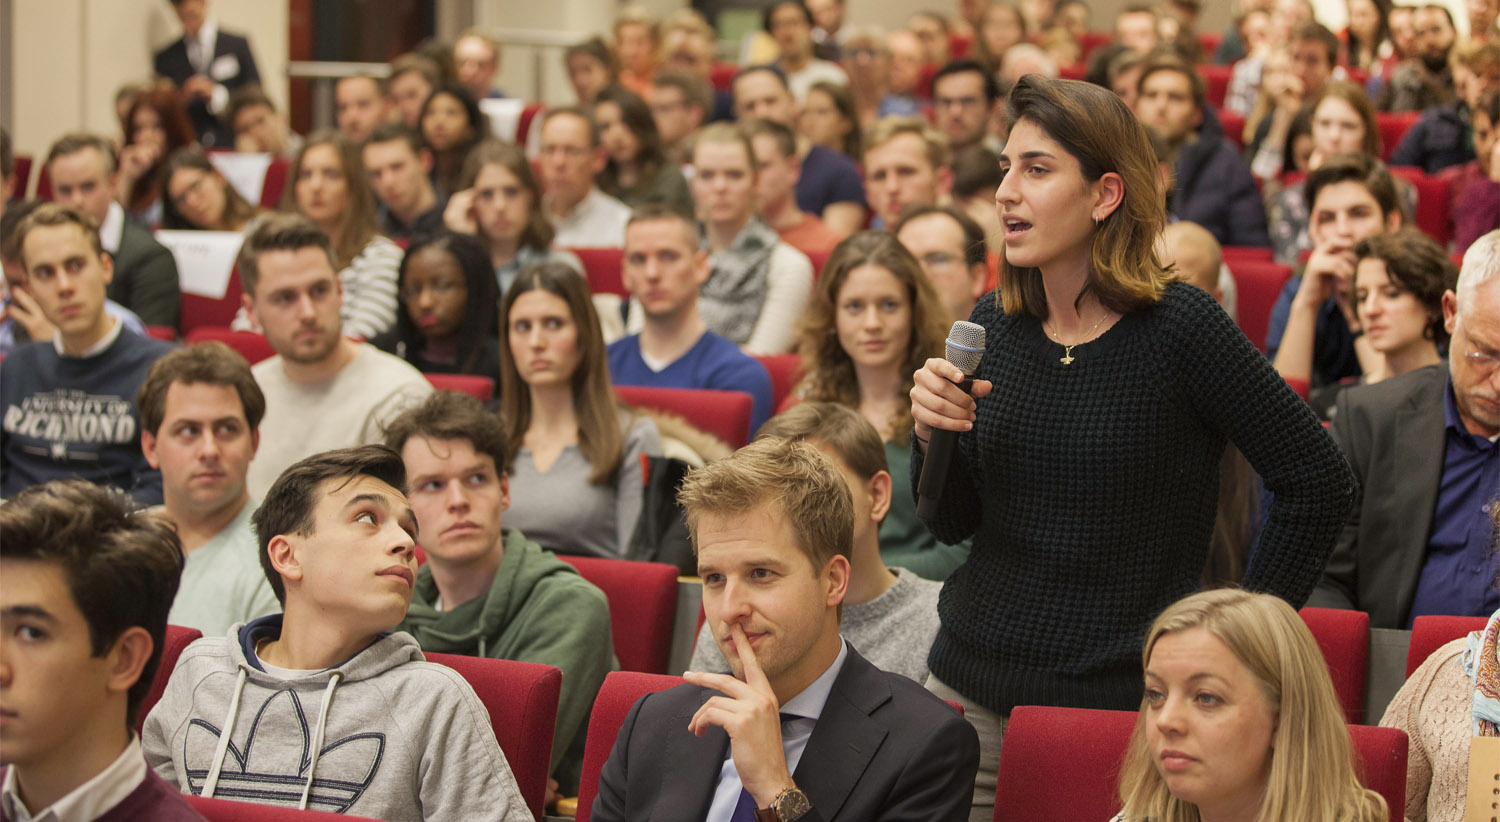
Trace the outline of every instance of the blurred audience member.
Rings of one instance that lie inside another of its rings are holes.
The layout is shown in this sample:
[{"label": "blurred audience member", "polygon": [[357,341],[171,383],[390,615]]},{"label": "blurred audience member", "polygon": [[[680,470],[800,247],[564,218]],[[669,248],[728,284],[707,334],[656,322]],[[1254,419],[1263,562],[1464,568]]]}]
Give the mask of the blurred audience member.
[{"label": "blurred audience member", "polygon": [[987,290],[989,271],[986,242],[980,224],[957,208],[928,205],[907,209],[892,230],[896,237],[920,263],[945,311],[945,325],[950,328],[953,322],[969,319],[976,302]]},{"label": "blurred audience member", "polygon": [[921,114],[921,106],[913,95],[892,92],[893,58],[887,35],[880,29],[870,26],[852,26],[847,29],[843,50],[845,63],[850,67],[849,90],[853,97],[856,123],[859,130],[868,131],[880,117],[892,115],[908,116]]},{"label": "blurred audience member", "polygon": [[417,132],[400,123],[383,123],[368,136],[361,150],[362,159],[372,189],[379,204],[377,215],[383,233],[394,241],[408,240],[440,229],[446,202],[438,197],[429,176],[434,164],[432,153]]},{"label": "blurred audience member", "polygon": [[433,166],[431,174],[438,196],[445,198],[458,190],[458,179],[468,154],[475,144],[489,134],[488,124],[476,101],[463,86],[448,84],[440,87],[432,93],[422,107],[420,132],[424,144],[432,152]]},{"label": "blurred audience member", "polygon": [[1024,19],[1016,6],[1009,2],[994,2],[985,7],[975,28],[975,40],[968,56],[981,64],[992,76],[999,68],[1001,59],[1010,47],[1028,41],[1028,34]]},{"label": "blurred audience member", "polygon": [[880,120],[870,134],[863,164],[867,196],[874,212],[872,222],[876,228],[889,228],[895,225],[904,210],[914,206],[936,205],[946,200],[952,184],[951,153],[946,138],[920,117],[890,117]]},{"label": "blurred audience member", "polygon": [[1147,55],[1159,45],[1159,15],[1154,7],[1145,3],[1132,3],[1125,6],[1116,16],[1114,26],[1114,38],[1115,42],[1141,55]]},{"label": "blurred audience member", "polygon": [[620,65],[618,83],[643,96],[649,93],[651,80],[659,66],[660,56],[660,27],[658,19],[639,5],[628,5],[621,9],[615,19],[613,27],[615,49]]},{"label": "blurred audience member", "polygon": [[[379,233],[375,199],[357,147],[339,131],[324,130],[309,136],[302,152],[294,159],[282,205],[283,211],[293,211],[309,219],[328,238],[341,292],[340,316],[343,334],[366,340],[389,328],[395,321],[397,298],[397,273],[402,253],[397,245]],[[267,486],[275,476],[266,476]]]},{"label": "blurred audience member", "polygon": [[661,71],[654,77],[648,102],[661,144],[662,153],[668,163],[678,167],[686,166],[691,150],[691,143],[698,130],[715,111],[715,94],[709,83],[694,73],[674,68],[668,68]]},{"label": "blurred audience member", "polygon": [[596,184],[596,175],[603,171],[608,160],[591,115],[581,107],[550,108],[542,117],[540,160],[542,183],[547,195],[544,207],[555,228],[554,244],[565,247],[622,247],[624,238],[624,227],[629,215],[629,206],[601,191]]},{"label": "blurred audience member", "polygon": [[1378,109],[1385,112],[1417,111],[1452,102],[1457,96],[1454,75],[1448,59],[1457,39],[1451,11],[1443,5],[1429,3],[1418,8],[1414,13],[1413,22],[1416,38],[1416,53],[1405,60],[1392,71],[1389,81],[1384,84],[1376,99]]},{"label": "blurred audience member", "polygon": [[1448,172],[1454,217],[1454,248],[1461,253],[1480,237],[1500,227],[1500,92],[1490,91],[1481,98],[1479,104],[1471,113],[1476,160]]},{"label": "blurred audience member", "polygon": [[1475,157],[1473,113],[1477,110],[1484,95],[1500,87],[1500,45],[1479,41],[1465,41],[1454,48],[1451,58],[1451,68],[1458,95],[1454,101],[1425,109],[1417,123],[1407,131],[1390,158],[1391,165],[1421,167],[1427,174],[1435,174],[1443,169],[1472,161]]},{"label": "blurred audience member", "polygon": [[926,99],[929,95],[929,91],[923,84],[923,77],[925,58],[921,43],[913,33],[904,29],[891,31],[887,36],[886,40],[891,56],[891,65],[889,91],[890,95],[911,100]]},{"label": "blurred audience member", "polygon": [[812,39],[825,58],[832,60],[841,60],[844,56],[842,52],[846,32],[846,0],[809,0],[806,4],[814,20]]},{"label": "blurred audience member", "polygon": [[848,82],[847,74],[836,63],[814,57],[812,34],[813,21],[811,13],[800,0],[777,0],[764,9],[763,28],[775,41],[780,51],[776,64],[781,70],[791,91],[799,104],[804,104],[809,90],[818,82],[830,82],[842,85]]},{"label": "blurred audience member", "polygon": [[249,221],[259,213],[259,209],[247,202],[210,161],[200,147],[182,148],[170,155],[163,169],[164,187],[166,194],[162,227],[166,229],[186,229],[215,231],[242,232]]},{"label": "blurred audience member", "polygon": [[1393,49],[1390,44],[1388,17],[1391,5],[1390,0],[1345,0],[1348,23],[1343,33],[1344,48],[1339,65],[1368,72],[1382,59],[1392,53]]},{"label": "blurred audience member", "polygon": [[170,0],[183,30],[183,36],[154,55],[153,66],[155,75],[167,78],[180,87],[188,102],[188,113],[198,140],[207,146],[228,148],[233,145],[232,136],[218,115],[222,113],[231,93],[238,88],[262,83],[247,38],[220,29],[217,20],[208,14],[206,0]]},{"label": "blurred audience member", "polygon": [[744,134],[729,124],[711,124],[701,132],[694,149],[692,190],[704,237],[703,246],[709,252],[710,278],[701,288],[699,309],[709,329],[739,345],[747,353],[757,355],[786,353],[794,343],[795,326],[812,292],[813,272],[808,257],[780,240],[775,230],[756,215],[754,195],[757,179],[753,148]]},{"label": "blurred audience member", "polygon": [[778,233],[782,241],[810,257],[829,254],[842,238],[826,226],[818,216],[799,210],[795,197],[795,185],[800,173],[800,162],[796,153],[796,135],[781,123],[764,119],[753,119],[740,125],[750,140],[755,159],[756,181],[755,195],[759,216]]},{"label": "blurred audience member", "polygon": [[339,129],[356,145],[362,143],[376,127],[389,121],[392,115],[392,105],[382,81],[369,75],[354,75],[339,79],[335,85],[336,121]]},{"label": "blurred audience member", "polygon": [[461,180],[462,190],[450,198],[444,221],[454,231],[476,236],[486,248],[501,295],[506,291],[522,268],[542,262],[560,262],[582,272],[582,264],[572,252],[552,247],[556,232],[545,208],[541,188],[532,167],[519,145],[487,137],[471,153]]},{"label": "blurred audience member", "polygon": [[1237,321],[1235,280],[1223,262],[1221,245],[1207,229],[1188,220],[1168,224],[1163,233],[1164,261],[1175,264],[1177,271],[1184,280],[1210,294],[1233,320]]},{"label": "blurred audience member", "polygon": [[500,44],[495,38],[480,28],[469,28],[462,32],[455,41],[453,48],[455,68],[458,83],[466,89],[475,100],[506,96],[492,86],[499,69],[500,59]]},{"label": "blurred audience member", "polygon": [[916,37],[922,48],[924,64],[931,66],[944,66],[951,60],[951,47],[949,22],[945,16],[935,11],[921,10],[915,12],[908,18],[906,28]]},{"label": "blurred audience member", "polygon": [[416,237],[402,259],[399,276],[400,307],[394,327],[371,340],[371,344],[402,359],[424,373],[469,374],[499,379],[497,328],[500,293],[482,242],[472,236],[440,230]]},{"label": "blurred audience member", "polygon": [[1237,29],[1245,46],[1246,56],[1234,63],[1222,109],[1248,115],[1255,106],[1259,94],[1267,60],[1276,46],[1271,35],[1271,17],[1265,10],[1253,9],[1246,12],[1237,23]]},{"label": "blurred audience member", "polygon": [[439,85],[439,71],[435,62],[418,54],[411,53],[401,55],[390,62],[391,72],[386,81],[386,89],[389,107],[395,111],[404,125],[413,130],[420,130],[422,108],[427,99]]},{"label": "blurred audience member", "polygon": [[119,176],[114,194],[130,216],[148,227],[154,228],[160,224],[163,206],[161,197],[160,170],[168,155],[179,148],[197,143],[196,138],[180,95],[169,87],[156,86],[139,97],[129,112],[125,126],[125,146],[120,150],[118,164]]},{"label": "blurred audience member", "polygon": [[823,80],[809,89],[798,120],[800,133],[813,144],[839,152],[855,160],[861,156],[861,127],[856,115],[853,94],[847,86]]},{"label": "blurred audience member", "polygon": [[244,86],[231,94],[224,112],[224,119],[233,134],[235,151],[250,153],[267,153],[289,159],[301,148],[302,137],[290,130],[285,114],[278,111],[274,104],[258,86]]},{"label": "blurred audience member", "polygon": [[951,148],[957,150],[983,142],[987,148],[999,151],[999,140],[986,139],[996,109],[1001,105],[1001,92],[994,75],[974,60],[957,60],[942,66],[933,77],[932,86],[933,118],[938,130],[945,135]]},{"label": "blurred audience member", "polygon": [[1252,173],[1264,180],[1274,179],[1282,162],[1292,121],[1303,108],[1320,99],[1334,69],[1339,44],[1336,35],[1316,22],[1300,23],[1293,29],[1287,63],[1270,57],[1262,79],[1261,97],[1246,121],[1246,156],[1251,157]]},{"label": "blurred audience member", "polygon": [[678,166],[667,161],[651,110],[640,96],[621,86],[605,88],[594,100],[593,113],[599,140],[607,158],[605,166],[595,177],[600,190],[631,207],[650,202],[664,202],[686,212],[691,212],[692,198],[687,182]]},{"label": "blurred audience member", "polygon": [[954,206],[978,224],[983,238],[997,238],[1002,235],[1001,222],[995,202],[995,193],[1004,178],[1000,171],[998,155],[982,146],[973,146],[952,154],[953,179],[952,193]]},{"label": "blurred audience member", "polygon": [[565,65],[579,105],[589,105],[600,91],[617,81],[620,75],[619,62],[610,46],[601,37],[593,37],[566,49],[564,57]]},{"label": "blurred audience member", "polygon": [[1101,48],[1096,51],[1096,56],[1106,55],[1113,51],[1113,55],[1105,62],[1104,77],[1104,85],[1109,88],[1133,111],[1137,103],[1139,80],[1146,61],[1144,56],[1126,48],[1117,46]]}]

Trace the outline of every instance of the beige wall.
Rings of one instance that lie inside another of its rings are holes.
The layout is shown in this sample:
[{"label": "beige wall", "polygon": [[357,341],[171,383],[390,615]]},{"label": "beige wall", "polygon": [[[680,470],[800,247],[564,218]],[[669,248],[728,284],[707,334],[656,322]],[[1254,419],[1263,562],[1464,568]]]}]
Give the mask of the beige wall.
[{"label": "beige wall", "polygon": [[[180,36],[180,28],[167,0],[12,0],[10,20],[0,22],[12,27],[12,89],[0,89],[11,96],[11,129],[18,153],[44,154],[51,141],[66,131],[83,128],[113,135],[119,131],[113,112],[113,95],[120,84],[150,77],[152,52]],[[267,92],[280,104],[286,100],[288,4],[265,0],[215,0],[211,8],[223,27],[248,36]]]}]

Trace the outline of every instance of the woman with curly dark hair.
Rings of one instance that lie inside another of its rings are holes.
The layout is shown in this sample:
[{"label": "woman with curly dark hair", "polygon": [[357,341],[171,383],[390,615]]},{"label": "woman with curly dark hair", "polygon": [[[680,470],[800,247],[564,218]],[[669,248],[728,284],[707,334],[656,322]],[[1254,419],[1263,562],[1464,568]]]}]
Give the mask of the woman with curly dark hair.
[{"label": "woman with curly dark hair", "polygon": [[123,124],[125,143],[119,154],[119,177],[116,196],[130,215],[149,227],[160,226],[163,214],[161,169],[168,156],[180,148],[198,143],[181,94],[170,84],[154,86],[137,97]]}]

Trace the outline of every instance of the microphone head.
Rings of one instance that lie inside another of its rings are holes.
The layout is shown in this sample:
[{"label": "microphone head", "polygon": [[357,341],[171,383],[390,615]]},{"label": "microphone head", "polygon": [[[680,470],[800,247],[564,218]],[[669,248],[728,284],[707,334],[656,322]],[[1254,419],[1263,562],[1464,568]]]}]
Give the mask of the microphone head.
[{"label": "microphone head", "polygon": [[983,326],[967,321],[956,321],[951,328],[945,347],[945,358],[951,363],[957,366],[966,374],[972,374],[981,360],[985,346],[985,330]]}]

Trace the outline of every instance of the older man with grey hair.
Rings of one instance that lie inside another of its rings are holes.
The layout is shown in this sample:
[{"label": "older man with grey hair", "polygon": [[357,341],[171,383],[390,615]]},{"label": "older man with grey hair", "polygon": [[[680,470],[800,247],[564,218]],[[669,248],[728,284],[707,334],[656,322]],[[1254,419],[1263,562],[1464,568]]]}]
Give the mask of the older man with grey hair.
[{"label": "older man with grey hair", "polygon": [[1447,364],[1433,365],[1371,385],[1352,387],[1341,393],[1331,433],[1354,468],[1364,494],[1345,529],[1309,605],[1369,611],[1373,628],[1408,628],[1415,617],[1428,614],[1489,616],[1500,606],[1500,592],[1495,585],[1500,557],[1493,550],[1492,514],[1500,484],[1500,278],[1500,231],[1492,231],[1473,244],[1465,255],[1456,289],[1442,295],[1443,325],[1451,337]]}]

